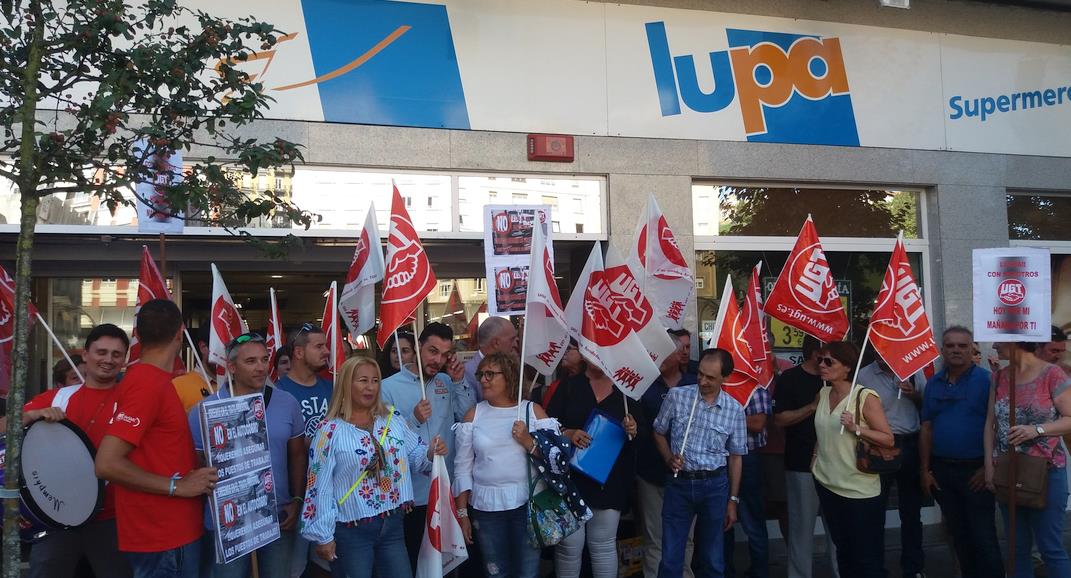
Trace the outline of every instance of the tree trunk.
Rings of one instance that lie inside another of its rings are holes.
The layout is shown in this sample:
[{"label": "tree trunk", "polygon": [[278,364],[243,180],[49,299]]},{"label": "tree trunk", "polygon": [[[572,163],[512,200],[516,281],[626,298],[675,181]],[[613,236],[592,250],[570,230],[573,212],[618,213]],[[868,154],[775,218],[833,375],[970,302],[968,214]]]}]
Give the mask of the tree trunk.
[{"label": "tree trunk", "polygon": [[[7,422],[5,488],[8,492],[19,488],[22,436],[22,407],[24,403],[29,361],[29,337],[31,321],[29,315],[32,253],[39,198],[36,191],[39,174],[35,165],[36,153],[35,117],[38,100],[37,84],[43,49],[44,24],[39,1],[30,2],[29,9],[33,16],[32,40],[29,46],[27,62],[22,81],[23,98],[18,115],[21,122],[21,135],[18,184],[21,200],[20,232],[17,245],[15,312],[15,326],[12,357],[13,372],[7,403]],[[20,578],[21,570],[20,547],[17,520],[19,509],[18,499],[9,494],[4,501],[3,545],[2,563],[4,578]]]}]

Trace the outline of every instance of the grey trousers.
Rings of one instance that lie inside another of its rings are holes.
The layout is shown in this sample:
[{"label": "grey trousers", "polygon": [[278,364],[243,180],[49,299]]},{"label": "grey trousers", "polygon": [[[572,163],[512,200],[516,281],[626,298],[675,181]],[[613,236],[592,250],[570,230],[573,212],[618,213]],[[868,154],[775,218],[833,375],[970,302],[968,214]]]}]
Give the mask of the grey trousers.
[{"label": "grey trousers", "polygon": [[[814,535],[819,514],[819,502],[812,473],[806,472],[785,471],[788,518],[788,536],[786,537],[788,557],[788,578],[813,578]],[[826,532],[826,556],[833,570],[833,578],[840,578],[837,570],[835,546]]]},{"label": "grey trousers", "polygon": [[[641,478],[637,477],[639,510],[643,528],[644,544],[644,578],[656,578],[662,554],[662,506],[665,488],[650,483]],[[695,578],[691,566],[693,547],[693,540],[690,534],[686,548],[683,578]]]},{"label": "grey trousers", "polygon": [[83,556],[87,558],[95,576],[113,578],[128,578],[132,576],[132,571],[125,557],[119,552],[115,519],[92,521],[85,525],[65,531],[49,531],[45,538],[32,546],[29,561],[29,578],[69,578],[73,576],[79,559]]}]

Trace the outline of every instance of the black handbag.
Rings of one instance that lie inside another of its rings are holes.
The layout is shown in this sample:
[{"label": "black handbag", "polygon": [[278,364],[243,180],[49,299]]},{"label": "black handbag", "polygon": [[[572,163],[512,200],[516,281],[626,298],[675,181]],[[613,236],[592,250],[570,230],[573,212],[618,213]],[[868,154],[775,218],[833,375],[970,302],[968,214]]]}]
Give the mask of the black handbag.
[{"label": "black handbag", "polygon": [[[901,468],[903,459],[902,452],[899,442],[895,442],[893,448],[885,448],[877,446],[858,436],[856,444],[856,456],[857,468],[860,472],[870,474],[888,474],[897,472]],[[860,387],[855,402],[855,410],[854,415],[857,426],[861,423],[861,409],[863,394],[867,388]]]}]

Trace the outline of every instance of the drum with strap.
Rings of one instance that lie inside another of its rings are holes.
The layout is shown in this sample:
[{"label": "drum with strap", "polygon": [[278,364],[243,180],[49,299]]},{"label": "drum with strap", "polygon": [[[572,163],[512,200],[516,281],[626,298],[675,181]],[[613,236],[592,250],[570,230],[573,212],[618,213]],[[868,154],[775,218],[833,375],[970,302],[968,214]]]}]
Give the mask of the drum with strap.
[{"label": "drum with strap", "polygon": [[[20,541],[24,543],[34,543],[39,541],[47,535],[47,527],[35,519],[20,497],[20,513],[17,518],[17,523],[19,530]],[[0,486],[3,486],[6,476],[6,435],[0,435]],[[0,521],[3,521],[3,513],[0,509]]]},{"label": "drum with strap", "polygon": [[90,440],[82,430],[68,420],[53,422],[38,420],[30,425],[25,431],[21,455],[21,498],[30,519],[50,529],[69,529],[85,524],[96,516],[103,507],[104,482],[96,477],[94,468],[95,450]]}]

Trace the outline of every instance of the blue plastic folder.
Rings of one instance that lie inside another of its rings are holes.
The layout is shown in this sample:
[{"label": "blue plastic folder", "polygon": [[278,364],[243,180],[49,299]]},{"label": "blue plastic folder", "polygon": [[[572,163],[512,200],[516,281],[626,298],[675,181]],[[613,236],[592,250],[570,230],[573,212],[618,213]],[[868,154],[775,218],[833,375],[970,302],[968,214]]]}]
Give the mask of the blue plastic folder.
[{"label": "blue plastic folder", "polygon": [[591,436],[591,442],[587,448],[577,449],[570,461],[571,467],[601,484],[605,483],[626,440],[626,434],[622,426],[616,419],[597,409],[592,411],[583,429]]}]

